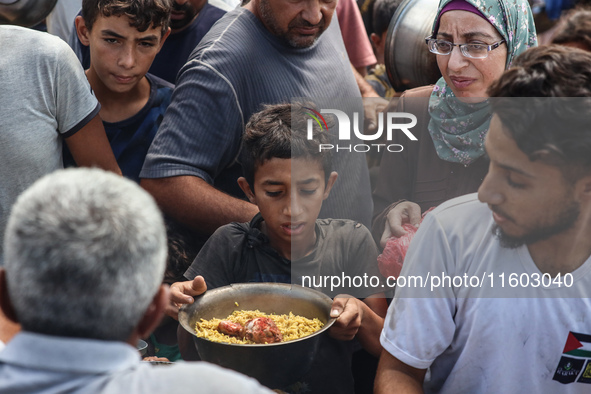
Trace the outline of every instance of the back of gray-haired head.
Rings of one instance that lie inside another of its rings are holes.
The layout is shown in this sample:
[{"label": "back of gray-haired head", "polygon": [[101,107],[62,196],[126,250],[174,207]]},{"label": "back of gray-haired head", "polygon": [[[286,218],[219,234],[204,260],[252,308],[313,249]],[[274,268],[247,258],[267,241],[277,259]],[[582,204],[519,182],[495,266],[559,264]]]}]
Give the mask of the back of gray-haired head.
[{"label": "back of gray-haired head", "polygon": [[98,169],[69,169],[55,172],[37,181],[19,197],[12,209],[5,236],[5,262],[9,294],[17,316],[24,330],[51,335],[123,341],[127,340],[143,315],[158,289],[163,277],[166,255],[166,239],[163,219],[152,197],[133,182]]}]

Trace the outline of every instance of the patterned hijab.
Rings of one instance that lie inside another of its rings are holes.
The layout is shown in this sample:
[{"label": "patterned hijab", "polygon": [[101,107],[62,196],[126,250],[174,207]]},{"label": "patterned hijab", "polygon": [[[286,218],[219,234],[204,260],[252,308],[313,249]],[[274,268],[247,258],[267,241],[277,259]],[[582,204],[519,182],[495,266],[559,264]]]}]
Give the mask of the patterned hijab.
[{"label": "patterned hijab", "polygon": [[[484,154],[484,140],[489,127],[491,116],[490,108],[487,101],[476,103],[464,103],[454,98],[454,94],[442,76],[436,84],[430,98],[429,111],[431,117],[428,128],[439,157],[443,160],[469,165]],[[465,0],[483,14],[491,25],[495,27],[504,39],[507,46],[506,69],[509,68],[514,58],[529,48],[537,45],[536,33],[532,13],[527,0]],[[440,0],[437,16],[433,25],[433,35],[438,24],[441,11],[446,5],[455,0]]]}]

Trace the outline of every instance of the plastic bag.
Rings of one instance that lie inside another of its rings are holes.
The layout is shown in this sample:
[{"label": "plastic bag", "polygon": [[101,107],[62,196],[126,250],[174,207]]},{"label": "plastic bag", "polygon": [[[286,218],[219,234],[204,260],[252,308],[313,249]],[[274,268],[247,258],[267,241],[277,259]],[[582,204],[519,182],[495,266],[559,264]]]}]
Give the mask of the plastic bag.
[{"label": "plastic bag", "polygon": [[[402,228],[408,233],[400,237],[390,237],[387,241],[386,245],[382,253],[377,257],[379,272],[385,277],[393,276],[394,278],[398,278],[402,268],[405,256],[411,241],[415,234],[418,228],[410,224],[404,224]],[[436,207],[433,207],[423,213],[422,216],[421,222],[427,214]]]}]

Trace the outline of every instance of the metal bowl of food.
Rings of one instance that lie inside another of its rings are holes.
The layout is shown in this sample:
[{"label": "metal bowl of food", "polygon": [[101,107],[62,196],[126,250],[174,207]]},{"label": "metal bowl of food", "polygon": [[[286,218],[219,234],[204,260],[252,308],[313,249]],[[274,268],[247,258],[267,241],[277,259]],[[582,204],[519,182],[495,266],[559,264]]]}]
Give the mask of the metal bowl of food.
[{"label": "metal bowl of food", "polygon": [[[310,369],[322,337],[334,322],[330,315],[332,299],[318,291],[296,285],[273,283],[247,283],[232,285],[206,291],[203,295],[196,297],[193,304],[183,306],[179,312],[179,321],[183,328],[192,334],[201,359],[242,373],[255,378],[262,384],[272,388],[280,388],[285,387],[297,381]],[[198,321],[216,318],[223,319],[236,311],[258,310],[267,314],[287,314],[292,313],[309,319],[318,318],[324,325],[319,331],[304,337],[284,342],[257,344],[237,344],[214,342],[197,336],[195,326]]]},{"label": "metal bowl of food", "polygon": [[54,8],[58,0],[0,0],[0,24],[9,24],[30,27],[35,25],[44,20]]},{"label": "metal bowl of food", "polygon": [[439,0],[404,0],[397,9],[389,25],[386,39],[385,52],[385,60],[386,70],[390,81],[395,90],[399,91],[435,83],[441,76],[434,54],[430,53],[424,39],[430,35],[433,23],[436,16]]}]

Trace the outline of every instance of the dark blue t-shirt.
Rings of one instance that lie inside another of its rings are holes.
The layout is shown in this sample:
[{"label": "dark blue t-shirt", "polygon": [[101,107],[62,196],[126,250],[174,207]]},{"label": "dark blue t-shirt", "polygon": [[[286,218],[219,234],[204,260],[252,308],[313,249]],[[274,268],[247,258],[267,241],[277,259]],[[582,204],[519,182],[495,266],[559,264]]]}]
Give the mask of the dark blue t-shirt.
[{"label": "dark blue t-shirt", "polygon": [[[131,117],[119,122],[111,123],[103,121],[104,128],[116,160],[124,176],[139,183],[139,175],[149,148],[163,119],[166,110],[170,103],[174,86],[166,81],[146,73],[146,77],[150,83],[150,96],[145,106],[137,113]],[[75,166],[75,162],[64,144],[64,166]]]},{"label": "dark blue t-shirt", "polygon": [[150,74],[146,74],[151,86],[150,96],[146,105],[136,114],[130,118],[116,123],[103,122],[108,139],[116,159],[124,176],[139,183],[139,175],[149,148],[163,119],[165,111],[170,103],[174,86],[166,81]]}]

